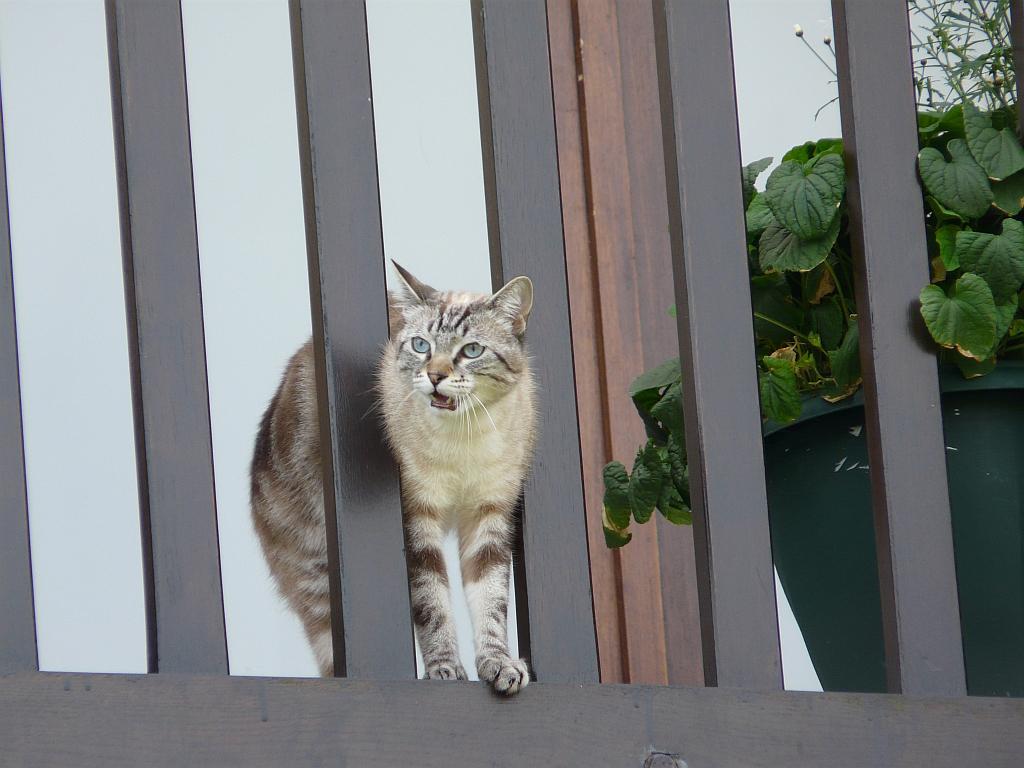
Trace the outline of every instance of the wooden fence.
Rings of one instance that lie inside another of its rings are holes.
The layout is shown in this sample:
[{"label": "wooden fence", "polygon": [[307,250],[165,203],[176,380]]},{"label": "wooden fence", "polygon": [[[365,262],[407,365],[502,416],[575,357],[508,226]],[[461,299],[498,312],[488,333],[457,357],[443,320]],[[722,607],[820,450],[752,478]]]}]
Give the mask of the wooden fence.
[{"label": "wooden fence", "polygon": [[143,529],[150,674],[143,676],[37,672],[6,184],[0,184],[0,632],[0,762],[6,765],[478,765],[705,766],[1020,765],[1024,759],[1024,701],[966,697],[935,359],[914,337],[907,310],[928,275],[920,195],[915,175],[916,133],[906,4],[900,0],[833,0],[851,217],[857,251],[861,344],[890,695],[783,692],[748,291],[727,0],[654,0],[672,248],[688,432],[705,688],[600,685],[590,582],[546,8],[543,0],[473,0],[492,274],[496,285],[516,273],[532,275],[537,291],[530,341],[542,392],[542,437],[525,495],[517,588],[520,644],[539,681],[513,700],[500,699],[481,684],[416,682],[396,472],[371,423],[360,418],[370,405],[365,385],[388,326],[364,5],[358,1],[291,0],[291,20],[306,228],[322,427],[337,679],[304,681],[229,677],[219,565],[206,371],[180,8],[176,1],[107,0],[108,31]]}]

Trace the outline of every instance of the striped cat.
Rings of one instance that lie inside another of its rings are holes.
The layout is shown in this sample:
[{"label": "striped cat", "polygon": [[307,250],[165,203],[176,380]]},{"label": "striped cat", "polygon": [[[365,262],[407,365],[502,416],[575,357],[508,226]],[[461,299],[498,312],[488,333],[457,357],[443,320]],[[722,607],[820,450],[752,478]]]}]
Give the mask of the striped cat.
[{"label": "striped cat", "polygon": [[[523,339],[534,296],[529,278],[517,277],[493,295],[436,291],[396,265],[401,287],[388,295],[391,336],[378,367],[377,384],[386,437],[400,465],[412,616],[428,679],[467,679],[460,661],[442,546],[445,535],[454,529],[458,538],[461,571],[472,622],[478,675],[503,694],[515,694],[530,681],[526,663],[508,653],[506,622],[513,514],[531,460],[535,437],[534,383]],[[323,675],[330,675],[333,665],[317,406],[312,343],[308,342],[293,357],[259,428],[252,465],[251,503],[255,526],[271,571],[284,598],[301,619]]]}]

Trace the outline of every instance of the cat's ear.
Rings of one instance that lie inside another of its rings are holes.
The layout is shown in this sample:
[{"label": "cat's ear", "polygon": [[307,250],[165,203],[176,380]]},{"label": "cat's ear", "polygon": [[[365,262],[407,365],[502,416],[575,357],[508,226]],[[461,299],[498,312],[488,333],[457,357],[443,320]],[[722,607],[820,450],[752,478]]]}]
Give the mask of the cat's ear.
[{"label": "cat's ear", "polygon": [[512,331],[516,336],[522,336],[526,329],[527,323],[533,304],[533,286],[531,280],[525,276],[519,276],[510,281],[490,298],[489,303],[511,323]]},{"label": "cat's ear", "polygon": [[411,304],[424,302],[429,300],[435,296],[437,292],[434,288],[420,281],[398,263],[392,260],[393,265],[399,278],[399,289],[395,292],[395,300],[400,304]]}]

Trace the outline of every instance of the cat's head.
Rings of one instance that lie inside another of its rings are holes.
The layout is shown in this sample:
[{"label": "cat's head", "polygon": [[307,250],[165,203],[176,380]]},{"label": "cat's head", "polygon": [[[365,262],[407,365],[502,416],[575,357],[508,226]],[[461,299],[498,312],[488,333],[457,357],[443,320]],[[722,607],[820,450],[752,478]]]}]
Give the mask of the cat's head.
[{"label": "cat's head", "polygon": [[440,415],[453,413],[481,402],[487,407],[501,399],[527,375],[528,362],[524,337],[533,301],[533,285],[527,276],[516,277],[493,295],[439,291],[423,283],[395,262],[399,288],[389,293],[389,317],[392,341],[389,352],[395,356],[395,369],[409,390],[409,397]]}]

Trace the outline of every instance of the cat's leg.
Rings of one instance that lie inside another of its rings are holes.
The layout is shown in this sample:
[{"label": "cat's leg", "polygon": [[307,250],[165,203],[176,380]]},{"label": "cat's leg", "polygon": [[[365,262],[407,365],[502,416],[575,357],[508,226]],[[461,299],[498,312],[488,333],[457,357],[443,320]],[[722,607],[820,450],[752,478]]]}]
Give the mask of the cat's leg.
[{"label": "cat's leg", "polygon": [[511,516],[503,506],[484,506],[460,525],[459,536],[460,562],[465,592],[473,626],[477,668],[480,679],[491,683],[496,691],[510,695],[514,694],[529,683],[529,672],[525,661],[511,657],[507,643],[507,606],[511,553]]},{"label": "cat's leg", "polygon": [[445,532],[439,515],[432,510],[419,505],[407,505],[405,517],[406,550],[409,575],[411,606],[416,635],[423,658],[426,678],[437,679],[467,679],[466,672],[460,662],[448,580],[444,560],[442,545]]}]

